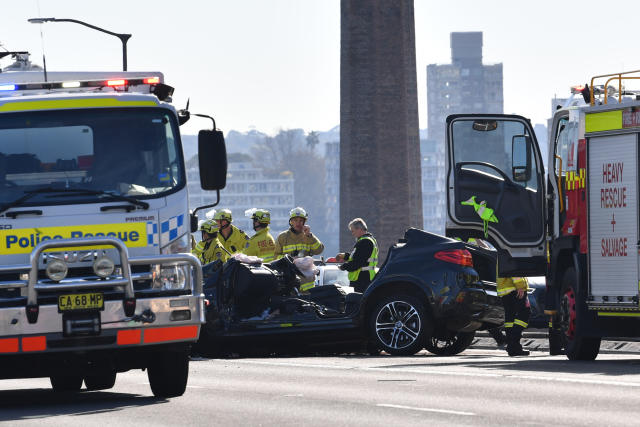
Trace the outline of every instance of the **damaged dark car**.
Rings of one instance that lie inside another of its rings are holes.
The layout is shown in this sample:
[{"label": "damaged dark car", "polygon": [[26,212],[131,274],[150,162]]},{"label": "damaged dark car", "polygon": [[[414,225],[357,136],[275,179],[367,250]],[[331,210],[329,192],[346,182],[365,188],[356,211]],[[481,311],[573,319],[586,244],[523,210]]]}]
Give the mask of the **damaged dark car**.
[{"label": "damaged dark car", "polygon": [[504,312],[495,288],[495,249],[484,248],[412,228],[391,248],[373,281],[363,294],[337,284],[316,287],[305,293],[299,292],[300,272],[289,256],[266,264],[246,264],[233,259],[224,264],[212,263],[205,266],[206,323],[201,332],[200,340],[195,348],[199,353],[213,355],[235,352],[249,354],[259,349],[275,352],[332,348],[336,351],[346,351],[357,348],[374,352],[384,351],[393,355],[412,355],[426,348],[429,352],[440,355],[451,355],[463,352],[472,342],[475,332],[503,324]]}]

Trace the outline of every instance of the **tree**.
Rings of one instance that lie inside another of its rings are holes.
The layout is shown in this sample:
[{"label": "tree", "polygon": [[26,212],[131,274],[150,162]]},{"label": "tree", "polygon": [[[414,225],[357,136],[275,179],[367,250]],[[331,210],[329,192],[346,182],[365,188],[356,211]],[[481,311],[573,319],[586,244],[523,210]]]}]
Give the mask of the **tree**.
[{"label": "tree", "polygon": [[326,216],[325,175],[325,167],[324,158],[318,155],[314,150],[319,141],[317,132],[312,132],[305,136],[304,131],[300,129],[292,129],[288,130],[280,130],[275,137],[265,137],[262,144],[253,146],[254,160],[257,166],[264,168],[266,173],[273,176],[279,176],[283,173],[289,171],[293,173],[294,181],[294,193],[295,205],[304,207],[309,214],[313,232],[318,235],[321,240]]}]

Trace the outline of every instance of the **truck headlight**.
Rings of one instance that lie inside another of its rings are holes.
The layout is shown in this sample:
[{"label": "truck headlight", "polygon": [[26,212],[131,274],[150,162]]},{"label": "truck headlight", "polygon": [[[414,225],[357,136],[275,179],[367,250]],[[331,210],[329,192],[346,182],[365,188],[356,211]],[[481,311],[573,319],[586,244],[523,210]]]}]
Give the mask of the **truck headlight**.
[{"label": "truck headlight", "polygon": [[189,253],[191,252],[190,247],[190,241],[189,237],[190,237],[189,233],[186,233],[172,241],[171,243],[165,246],[161,250],[161,254]]},{"label": "truck headlight", "polygon": [[114,272],[115,266],[114,262],[109,258],[104,256],[96,259],[93,265],[93,269],[96,275],[102,278],[106,278],[110,276]]},{"label": "truck headlight", "polygon": [[55,259],[47,263],[46,272],[47,277],[52,280],[57,282],[65,278],[68,271],[68,267],[66,263],[60,260]]},{"label": "truck headlight", "polygon": [[180,290],[184,289],[187,283],[187,276],[184,266],[168,266],[154,265],[152,268],[152,273],[153,279],[152,288],[159,290]]}]

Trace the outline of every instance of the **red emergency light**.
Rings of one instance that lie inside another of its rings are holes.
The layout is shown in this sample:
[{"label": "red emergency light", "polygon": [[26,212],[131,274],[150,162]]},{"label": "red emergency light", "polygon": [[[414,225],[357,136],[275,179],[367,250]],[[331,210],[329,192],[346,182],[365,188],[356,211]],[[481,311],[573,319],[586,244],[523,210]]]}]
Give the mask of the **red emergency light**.
[{"label": "red emergency light", "polygon": [[116,86],[123,86],[127,84],[127,81],[123,79],[118,79],[114,80],[108,80],[107,82],[107,86],[111,87]]}]

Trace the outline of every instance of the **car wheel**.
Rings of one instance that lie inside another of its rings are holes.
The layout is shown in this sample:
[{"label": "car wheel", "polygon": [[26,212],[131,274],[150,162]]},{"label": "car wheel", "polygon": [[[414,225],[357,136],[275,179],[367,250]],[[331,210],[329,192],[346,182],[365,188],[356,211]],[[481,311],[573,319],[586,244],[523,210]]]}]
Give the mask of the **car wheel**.
[{"label": "car wheel", "polygon": [[93,375],[89,375],[85,376],[84,380],[86,388],[91,391],[98,390],[103,390],[112,388],[115,384],[117,372],[114,370],[109,372]]},{"label": "car wheel", "polygon": [[188,351],[171,351],[169,350],[152,355],[152,360],[147,370],[149,382],[154,396],[161,398],[167,398],[180,396],[185,393],[188,378],[189,364],[189,358]]},{"label": "car wheel", "polygon": [[56,375],[50,377],[50,381],[54,392],[75,392],[80,390],[82,386],[83,378],[79,375]]},{"label": "car wheel", "polygon": [[475,331],[470,332],[458,332],[446,337],[442,337],[435,335],[429,338],[425,346],[426,350],[434,354],[444,356],[452,356],[461,353],[469,347],[475,337]]},{"label": "car wheel", "polygon": [[426,315],[424,305],[415,297],[408,295],[399,295],[397,296],[388,296],[381,299],[376,305],[370,316],[369,322],[372,345],[392,355],[413,355],[422,349],[427,329],[430,327],[430,322]]},{"label": "car wheel", "polygon": [[565,352],[569,360],[594,360],[598,354],[601,342],[601,337],[583,337],[582,324],[587,313],[585,305],[577,296],[577,284],[575,271],[572,267],[565,271],[562,282],[562,288],[561,301],[559,313],[559,321],[561,333],[562,345],[565,349]]}]

